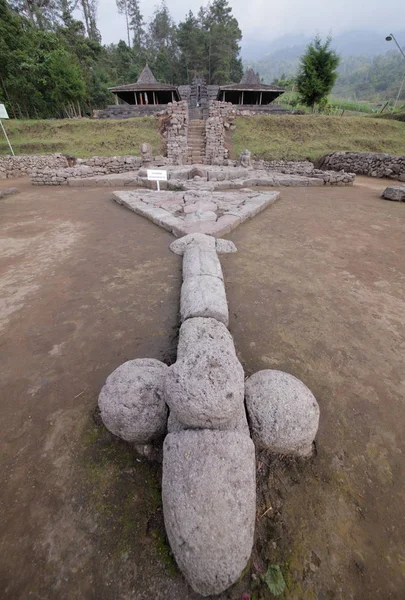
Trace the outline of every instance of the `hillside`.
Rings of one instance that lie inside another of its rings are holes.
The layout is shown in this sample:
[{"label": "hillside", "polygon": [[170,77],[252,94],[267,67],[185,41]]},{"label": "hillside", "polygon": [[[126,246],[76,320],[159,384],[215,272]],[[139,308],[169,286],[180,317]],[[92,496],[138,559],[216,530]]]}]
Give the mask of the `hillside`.
[{"label": "hillside", "polygon": [[[335,35],[333,35],[333,45],[336,50],[342,57],[357,56],[364,56],[371,57],[387,52],[387,43],[385,40],[387,33],[383,31],[378,32],[366,30],[349,30]],[[285,34],[271,41],[260,38],[244,37],[242,43],[242,55],[244,62],[254,61],[266,58],[277,52],[284,54],[293,49],[296,56],[300,56],[307,46],[312,40],[311,36],[299,34]],[[400,31],[396,31],[396,37],[405,41],[405,30]]]},{"label": "hillside", "polygon": [[405,123],[397,121],[381,120],[368,117],[346,117],[301,115],[275,116],[241,117],[236,120],[236,128],[229,140],[231,151],[236,158],[243,149],[249,149],[255,158],[261,158],[270,160],[285,159],[299,160],[304,159],[314,160],[331,151],[358,151],[381,152],[396,154],[405,154]]},{"label": "hillside", "polygon": [[[359,32],[351,31],[333,38],[332,45],[341,57],[341,62],[338,68],[338,78],[332,94],[344,98],[354,100],[365,100],[379,102],[384,102],[388,100],[395,100],[404,74],[404,59],[395,47],[393,43],[389,44],[385,41],[385,36],[370,32]],[[304,54],[307,45],[312,40],[303,36],[285,36],[269,44],[269,50],[254,58],[247,52],[248,58],[244,59],[245,66],[251,66],[260,73],[266,83],[270,83],[284,75],[288,78],[294,77],[297,71],[300,57]],[[398,37],[399,42],[403,44],[405,40],[405,32],[399,32]],[[401,98],[405,101],[405,89]]]},{"label": "hillside", "polygon": [[[60,152],[83,158],[98,155],[104,156],[125,155],[139,155],[139,147],[141,143],[146,142],[151,144],[155,155],[162,153],[162,141],[158,129],[158,121],[153,117],[139,118],[120,120],[63,119],[57,120],[24,121],[11,119],[4,122],[5,127],[16,154],[36,154]],[[0,132],[0,154],[8,154],[9,150],[3,135]]]}]

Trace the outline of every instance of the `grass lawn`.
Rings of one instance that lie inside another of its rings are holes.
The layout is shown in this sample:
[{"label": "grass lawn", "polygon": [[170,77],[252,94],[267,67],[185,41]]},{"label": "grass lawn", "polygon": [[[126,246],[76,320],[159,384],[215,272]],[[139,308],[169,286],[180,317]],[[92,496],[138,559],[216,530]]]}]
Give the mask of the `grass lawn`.
[{"label": "grass lawn", "polygon": [[[154,117],[138,118],[119,120],[66,119],[56,120],[17,120],[11,119],[3,122],[16,154],[39,154],[61,152],[83,158],[98,155],[104,156],[125,155],[140,155],[139,147],[141,143],[146,142],[151,144],[155,155],[162,153],[162,139],[158,130],[159,121]],[[0,155],[9,153],[8,146],[1,131],[0,134]]]},{"label": "grass lawn", "polygon": [[232,156],[237,157],[242,150],[249,149],[255,158],[271,160],[286,159],[296,160],[303,159],[314,160],[329,152],[338,151],[380,152],[394,154],[405,154],[405,123],[399,121],[376,119],[369,117],[347,117],[312,115],[269,115],[267,116],[245,117],[237,118],[235,130],[229,135],[228,140]]}]

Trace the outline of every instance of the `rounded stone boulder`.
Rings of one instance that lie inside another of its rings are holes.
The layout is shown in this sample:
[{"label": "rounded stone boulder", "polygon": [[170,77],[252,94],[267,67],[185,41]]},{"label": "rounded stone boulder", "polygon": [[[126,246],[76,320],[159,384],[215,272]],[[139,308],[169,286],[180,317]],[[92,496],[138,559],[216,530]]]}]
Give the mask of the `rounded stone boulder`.
[{"label": "rounded stone boulder", "polygon": [[306,457],[312,453],[312,447],[319,425],[319,406],[314,396],[304,383],[292,375],[276,370],[263,370],[252,375],[245,383],[245,393],[246,403],[253,439],[260,446],[277,453]]},{"label": "rounded stone boulder", "polygon": [[252,550],[254,533],[256,501],[255,466],[255,450],[251,439],[242,433],[203,430],[197,431],[190,430],[169,434],[165,439],[163,451],[163,474],[162,489],[164,520],[170,545],[178,565],[193,589],[203,596],[220,593],[237,581],[248,562]]},{"label": "rounded stone boulder", "polygon": [[202,340],[194,347],[190,347],[188,353],[179,358],[176,363],[169,368],[164,384],[165,400],[176,417],[182,424],[191,427],[215,428],[234,419],[243,404],[244,398],[244,371],[234,351],[230,350],[228,341],[222,342],[219,338],[210,341]]},{"label": "rounded stone boulder", "polygon": [[167,365],[155,359],[136,359],[127,362],[118,367],[107,379],[105,384],[100,393],[98,401],[103,422],[107,429],[115,435],[127,441],[137,444],[146,444],[165,433],[167,423],[168,409],[164,400],[163,385],[164,379],[168,371]]}]

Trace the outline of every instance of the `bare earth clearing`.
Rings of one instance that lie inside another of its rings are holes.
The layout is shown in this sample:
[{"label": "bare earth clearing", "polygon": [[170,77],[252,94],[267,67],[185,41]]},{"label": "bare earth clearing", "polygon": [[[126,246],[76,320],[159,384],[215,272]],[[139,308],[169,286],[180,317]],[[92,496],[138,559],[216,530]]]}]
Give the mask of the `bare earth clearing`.
[{"label": "bare earth clearing", "polygon": [[[109,188],[31,188],[28,182],[0,181],[0,188],[16,185],[22,193],[0,200],[0,384],[1,388],[0,597],[7,599],[75,599],[196,600],[172,561],[165,539],[159,487],[160,465],[136,457],[128,446],[112,438],[100,425],[95,412],[97,397],[105,378],[126,359],[149,356],[171,363],[175,358],[182,260],[167,249],[173,237],[153,224],[112,202]],[[311,388],[322,409],[316,456],[309,462],[289,461],[258,454],[258,501],[257,540],[250,570],[221,599],[239,600],[244,591],[262,599],[272,598],[259,579],[267,564],[280,564],[288,586],[285,599],[402,600],[405,596],[405,508],[403,436],[404,427],[405,357],[405,205],[379,199],[386,182],[358,177],[354,188],[283,188],[280,201],[230,235],[240,252],[221,257],[231,315],[230,329],[247,375],[264,368],[277,368],[295,374]]]}]

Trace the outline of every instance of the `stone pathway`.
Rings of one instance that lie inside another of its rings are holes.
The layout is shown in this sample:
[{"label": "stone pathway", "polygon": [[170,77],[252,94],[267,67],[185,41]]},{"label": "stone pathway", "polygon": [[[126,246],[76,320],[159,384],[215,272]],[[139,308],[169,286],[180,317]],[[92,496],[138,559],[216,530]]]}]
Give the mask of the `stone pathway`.
[{"label": "stone pathway", "polygon": [[136,213],[149,219],[178,237],[191,233],[203,233],[219,237],[230,232],[239,225],[257,214],[276,201],[280,197],[280,192],[261,192],[248,189],[243,189],[236,192],[223,193],[219,192],[197,191],[175,192],[154,192],[149,190],[117,191],[113,194],[115,201],[125,206]]}]

